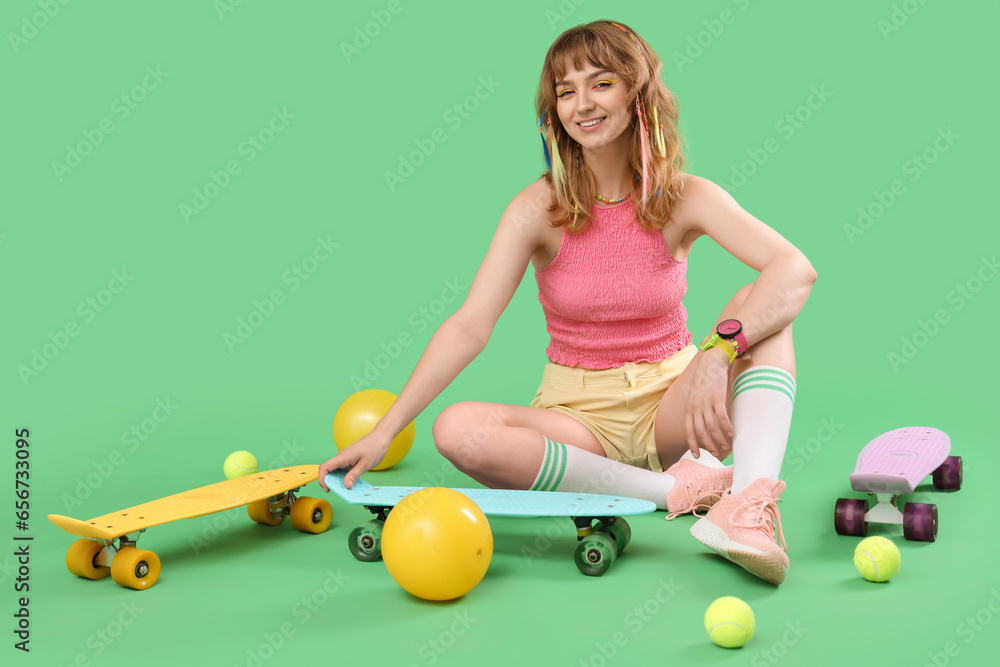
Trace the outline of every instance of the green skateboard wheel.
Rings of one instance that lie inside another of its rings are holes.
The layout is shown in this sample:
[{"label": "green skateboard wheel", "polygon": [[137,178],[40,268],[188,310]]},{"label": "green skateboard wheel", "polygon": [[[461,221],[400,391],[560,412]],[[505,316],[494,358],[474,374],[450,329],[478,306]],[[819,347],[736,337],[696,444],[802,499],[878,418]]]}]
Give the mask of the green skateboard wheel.
[{"label": "green skateboard wheel", "polygon": [[349,535],[349,547],[355,558],[361,561],[370,562],[377,560],[381,557],[381,536],[384,521],[378,519],[374,519],[356,528]]},{"label": "green skateboard wheel", "polygon": [[619,517],[614,522],[607,526],[607,531],[609,535],[613,537],[617,550],[617,554],[620,555],[630,542],[631,536],[631,530],[629,525],[624,519]]},{"label": "green skateboard wheel", "polygon": [[611,567],[616,555],[616,548],[613,539],[605,533],[596,531],[581,540],[576,549],[574,559],[581,572],[589,576],[601,576]]}]

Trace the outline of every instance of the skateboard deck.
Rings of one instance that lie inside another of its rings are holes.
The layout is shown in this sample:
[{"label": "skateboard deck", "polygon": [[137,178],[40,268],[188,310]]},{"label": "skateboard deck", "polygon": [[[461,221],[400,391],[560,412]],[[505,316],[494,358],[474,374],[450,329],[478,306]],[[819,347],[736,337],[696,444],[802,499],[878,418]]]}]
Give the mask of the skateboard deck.
[{"label": "skateboard deck", "polygon": [[940,430],[923,427],[910,427],[897,429],[881,434],[865,446],[858,456],[854,473],[849,476],[853,490],[862,492],[903,494],[912,493],[919,483],[943,463],[950,452],[950,438]]},{"label": "skateboard deck", "polygon": [[318,466],[303,465],[294,467],[265,471],[219,482],[114,512],[86,521],[54,514],[48,516],[51,522],[69,532],[80,537],[110,540],[151,527],[178,520],[197,517],[238,507],[302,486],[317,479]]},{"label": "skateboard deck", "polygon": [[962,457],[950,456],[951,444],[949,436],[938,429],[914,426],[892,430],[877,436],[862,449],[858,456],[854,472],[848,476],[853,489],[876,496],[877,502],[871,509],[866,499],[838,498],[835,509],[835,530],[841,535],[867,536],[869,523],[903,524],[905,539],[932,542],[936,540],[938,525],[937,508],[935,504],[907,502],[901,512],[897,505],[897,498],[901,495],[912,493],[929,474],[934,476],[934,488],[956,490],[962,487]]},{"label": "skateboard deck", "polygon": [[[151,587],[159,575],[159,559],[151,552],[138,550],[134,547],[139,534],[152,527],[179,520],[198,517],[246,505],[251,518],[258,522],[274,525],[291,515],[295,527],[306,532],[322,532],[329,526],[331,511],[328,501],[295,496],[292,491],[317,479],[319,465],[303,465],[260,472],[208,485],[83,521],[70,517],[54,514],[47,515],[50,521],[71,534],[84,538],[74,543],[67,555],[67,566],[73,574],[93,579],[102,578],[110,572],[117,583],[139,589]],[[123,559],[123,554],[138,559],[134,568],[119,567],[115,564]],[[128,569],[134,569],[135,577],[128,576]]]},{"label": "skateboard deck", "polygon": [[[578,493],[472,488],[454,488],[468,497],[487,515],[506,517],[529,517],[621,516],[651,513],[657,507],[650,501],[618,496]],[[406,496],[425,487],[374,486],[359,478],[352,489],[348,490],[344,485],[344,471],[334,471],[324,479],[330,489],[349,504],[371,507],[393,507]]]},{"label": "skateboard deck", "polygon": [[[475,488],[457,488],[459,492],[467,496],[488,516],[530,518],[545,517],[566,517],[572,519],[577,528],[578,544],[575,555],[576,564],[584,574],[599,576],[605,573],[630,540],[631,529],[622,517],[654,512],[657,506],[650,501],[625,497],[595,494]],[[365,506],[377,517],[351,533],[348,544],[358,560],[373,561],[380,557],[381,528],[391,509],[406,496],[427,487],[374,486],[359,478],[349,491],[344,484],[345,471],[333,471],[324,478],[328,488],[348,504]]]}]

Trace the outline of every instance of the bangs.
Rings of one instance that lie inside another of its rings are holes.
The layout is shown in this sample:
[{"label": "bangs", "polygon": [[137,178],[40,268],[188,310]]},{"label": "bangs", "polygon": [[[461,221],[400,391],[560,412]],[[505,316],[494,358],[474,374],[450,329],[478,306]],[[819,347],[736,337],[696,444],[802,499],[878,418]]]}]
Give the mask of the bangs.
[{"label": "bangs", "polygon": [[570,64],[577,70],[581,70],[584,63],[589,62],[592,66],[613,71],[620,75],[624,70],[624,62],[620,55],[614,52],[608,44],[592,33],[586,32],[579,32],[569,35],[560,43],[553,45],[551,65],[554,75],[553,82],[564,77]]}]

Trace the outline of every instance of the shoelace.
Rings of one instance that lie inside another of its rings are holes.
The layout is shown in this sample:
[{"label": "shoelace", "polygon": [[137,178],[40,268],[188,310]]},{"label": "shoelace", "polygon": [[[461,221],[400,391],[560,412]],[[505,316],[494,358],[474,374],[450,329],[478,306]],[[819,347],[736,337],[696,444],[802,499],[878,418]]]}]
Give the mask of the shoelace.
[{"label": "shoelace", "polygon": [[[778,544],[783,550],[787,551],[781,524],[780,513],[777,507],[777,500],[770,496],[763,497],[750,497],[740,504],[731,514],[729,520],[735,525],[747,528],[759,528],[767,531],[769,537],[776,534]],[[757,514],[750,522],[741,522],[735,518],[746,507],[749,515],[756,508]]]},{"label": "shoelace", "polygon": [[685,488],[688,498],[688,506],[676,512],[669,513],[664,519],[671,520],[681,515],[690,511],[695,516],[700,517],[704,515],[697,515],[697,509],[710,509],[723,495],[725,489],[714,489],[715,484],[710,484],[708,490],[701,491],[703,485],[698,485],[699,493],[693,492],[691,484],[686,484]]}]

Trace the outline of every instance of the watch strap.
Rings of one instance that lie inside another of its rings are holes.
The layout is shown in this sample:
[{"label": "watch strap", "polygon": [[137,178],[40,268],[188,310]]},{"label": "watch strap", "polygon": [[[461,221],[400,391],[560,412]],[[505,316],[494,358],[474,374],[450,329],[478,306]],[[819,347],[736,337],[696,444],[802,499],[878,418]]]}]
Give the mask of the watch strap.
[{"label": "watch strap", "polygon": [[738,346],[739,355],[737,356],[742,356],[748,349],[749,346],[745,334],[741,331],[735,335],[734,339]]},{"label": "watch strap", "polygon": [[717,347],[727,354],[728,362],[731,365],[739,352],[736,346],[733,342],[719,336],[717,333],[713,332],[703,340],[700,349],[705,351],[713,347]]}]

